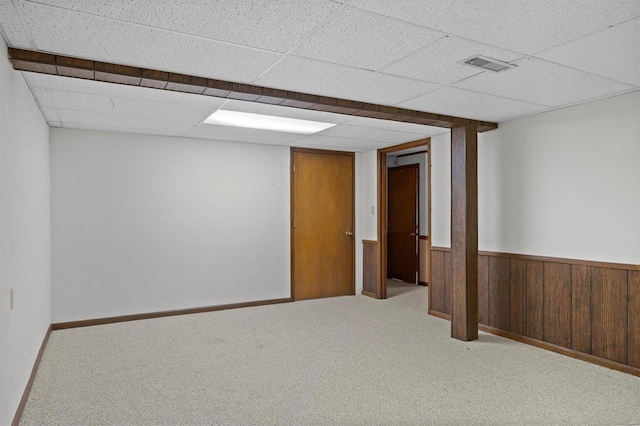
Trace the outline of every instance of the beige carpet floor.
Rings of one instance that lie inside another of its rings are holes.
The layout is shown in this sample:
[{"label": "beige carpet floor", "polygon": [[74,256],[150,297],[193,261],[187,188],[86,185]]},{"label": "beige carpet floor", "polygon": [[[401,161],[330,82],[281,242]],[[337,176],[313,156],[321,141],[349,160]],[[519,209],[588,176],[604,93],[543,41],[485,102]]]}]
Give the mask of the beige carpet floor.
[{"label": "beige carpet floor", "polygon": [[640,424],[640,378],[632,376],[481,332],[477,342],[464,343],[450,338],[450,322],[426,315],[427,288],[393,282],[386,302],[360,296],[335,298],[56,331],[52,333],[20,425],[305,425],[309,424],[518,425],[536,424],[619,425]]}]

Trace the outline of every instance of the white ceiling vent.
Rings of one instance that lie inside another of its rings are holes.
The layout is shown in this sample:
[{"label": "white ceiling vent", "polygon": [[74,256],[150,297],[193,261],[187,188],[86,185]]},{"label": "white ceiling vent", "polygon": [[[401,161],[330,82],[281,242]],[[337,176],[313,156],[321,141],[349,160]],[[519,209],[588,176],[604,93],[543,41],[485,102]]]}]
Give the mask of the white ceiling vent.
[{"label": "white ceiling vent", "polygon": [[479,55],[475,55],[473,56],[458,62],[463,65],[473,66],[474,67],[495,72],[498,72],[513,68],[517,66],[509,63]]}]

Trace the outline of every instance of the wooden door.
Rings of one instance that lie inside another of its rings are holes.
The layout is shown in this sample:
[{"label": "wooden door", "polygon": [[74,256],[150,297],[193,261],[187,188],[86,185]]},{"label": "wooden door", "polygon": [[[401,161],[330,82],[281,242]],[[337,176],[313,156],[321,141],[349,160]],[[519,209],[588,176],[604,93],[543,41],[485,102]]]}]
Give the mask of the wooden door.
[{"label": "wooden door", "polygon": [[388,169],[388,237],[387,241],[388,247],[387,251],[388,263],[387,274],[388,278],[395,278],[410,283],[416,283],[419,259],[418,254],[419,223],[418,206],[418,190],[419,164],[410,165],[392,168]]},{"label": "wooden door", "polygon": [[296,300],[319,298],[355,294],[354,193],[354,153],[300,149],[292,148],[292,230],[292,297]]}]

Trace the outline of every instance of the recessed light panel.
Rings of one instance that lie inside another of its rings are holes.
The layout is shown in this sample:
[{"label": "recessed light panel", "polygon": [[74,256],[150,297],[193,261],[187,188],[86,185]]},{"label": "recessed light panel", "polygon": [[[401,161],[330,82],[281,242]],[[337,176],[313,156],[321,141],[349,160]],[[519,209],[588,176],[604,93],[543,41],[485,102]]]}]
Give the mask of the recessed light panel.
[{"label": "recessed light panel", "polygon": [[267,115],[234,111],[222,110],[218,110],[205,119],[204,124],[210,124],[237,127],[284,132],[304,134],[314,134],[332,127],[337,124],[330,123]]}]

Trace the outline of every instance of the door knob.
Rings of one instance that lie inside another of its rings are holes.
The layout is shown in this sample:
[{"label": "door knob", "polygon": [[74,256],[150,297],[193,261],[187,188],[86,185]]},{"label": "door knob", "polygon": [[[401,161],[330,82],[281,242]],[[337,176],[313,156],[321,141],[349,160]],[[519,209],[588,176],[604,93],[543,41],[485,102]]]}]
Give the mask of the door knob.
[{"label": "door knob", "polygon": [[408,234],[411,236],[414,236],[414,238],[417,234],[412,232],[413,233]]},{"label": "door knob", "polygon": [[344,233],[348,236],[353,236],[353,232],[351,231],[347,231]]}]

